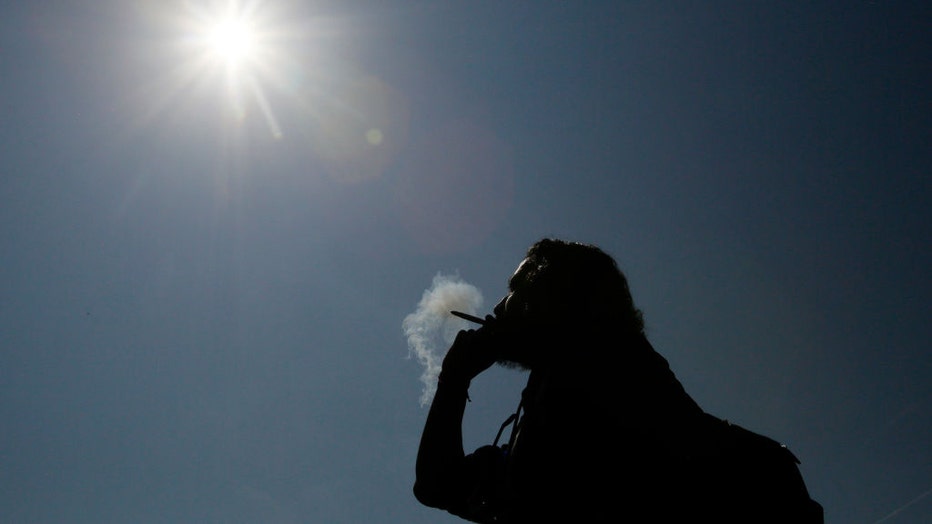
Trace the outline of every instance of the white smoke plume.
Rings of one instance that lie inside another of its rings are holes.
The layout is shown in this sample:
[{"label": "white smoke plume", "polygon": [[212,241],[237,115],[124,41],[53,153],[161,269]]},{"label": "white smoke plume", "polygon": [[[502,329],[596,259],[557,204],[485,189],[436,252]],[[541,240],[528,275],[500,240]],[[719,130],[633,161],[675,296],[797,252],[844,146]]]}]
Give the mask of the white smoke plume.
[{"label": "white smoke plume", "polygon": [[463,281],[456,275],[446,275],[438,274],[433,278],[432,285],[424,293],[415,311],[404,319],[402,326],[408,340],[409,354],[415,356],[424,369],[421,380],[424,384],[424,390],[420,400],[422,407],[431,401],[436,390],[438,377],[443,357],[459,331],[467,327],[467,322],[451,315],[449,311],[454,310],[475,315],[482,305],[483,299],[481,292],[474,286]]}]

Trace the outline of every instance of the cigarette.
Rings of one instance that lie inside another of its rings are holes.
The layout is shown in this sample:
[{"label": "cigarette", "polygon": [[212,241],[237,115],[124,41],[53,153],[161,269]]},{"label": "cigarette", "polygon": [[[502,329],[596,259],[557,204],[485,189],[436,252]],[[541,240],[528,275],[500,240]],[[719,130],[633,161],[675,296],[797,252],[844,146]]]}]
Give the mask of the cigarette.
[{"label": "cigarette", "polygon": [[485,325],[487,323],[484,319],[465,313],[457,311],[450,311],[451,314],[458,317],[471,322],[481,325]]}]

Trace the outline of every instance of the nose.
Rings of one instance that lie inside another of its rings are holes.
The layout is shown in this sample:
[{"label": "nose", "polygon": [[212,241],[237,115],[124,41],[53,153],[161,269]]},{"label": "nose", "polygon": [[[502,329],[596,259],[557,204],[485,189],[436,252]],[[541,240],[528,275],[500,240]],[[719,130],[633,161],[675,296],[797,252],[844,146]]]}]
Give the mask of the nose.
[{"label": "nose", "polygon": [[493,312],[496,317],[502,317],[505,311],[506,303],[508,299],[508,295],[505,295],[500,301],[493,309]]}]

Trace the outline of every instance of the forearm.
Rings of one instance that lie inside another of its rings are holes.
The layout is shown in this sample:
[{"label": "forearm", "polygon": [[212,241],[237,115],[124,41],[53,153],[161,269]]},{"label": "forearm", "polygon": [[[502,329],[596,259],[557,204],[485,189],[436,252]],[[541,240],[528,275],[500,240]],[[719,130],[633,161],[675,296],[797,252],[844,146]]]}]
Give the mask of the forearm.
[{"label": "forearm", "polygon": [[463,497],[463,487],[469,483],[464,457],[462,424],[470,381],[495,361],[496,349],[490,338],[491,316],[488,322],[482,329],[460,331],[444,358],[436,392],[427,417],[419,448],[416,466],[415,496],[425,505],[447,509]]},{"label": "forearm", "polygon": [[415,496],[426,505],[437,507],[444,507],[448,499],[456,490],[456,486],[462,475],[461,469],[464,456],[462,433],[462,423],[467,397],[468,380],[445,380],[441,378],[427,417],[417,457],[416,468]]}]

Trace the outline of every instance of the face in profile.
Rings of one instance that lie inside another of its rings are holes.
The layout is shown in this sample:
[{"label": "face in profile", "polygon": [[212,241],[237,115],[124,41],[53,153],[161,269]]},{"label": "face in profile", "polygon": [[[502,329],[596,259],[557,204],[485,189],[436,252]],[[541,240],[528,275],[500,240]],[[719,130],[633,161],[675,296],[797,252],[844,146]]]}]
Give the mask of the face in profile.
[{"label": "face in profile", "polygon": [[509,367],[530,368],[541,353],[540,335],[548,332],[544,326],[535,326],[534,318],[529,314],[529,301],[531,284],[528,278],[532,270],[532,263],[525,258],[518,266],[508,283],[508,292],[495,307],[493,311],[498,321],[501,335],[501,343],[499,363]]},{"label": "face in profile", "polygon": [[526,315],[527,305],[527,289],[528,283],[526,279],[529,269],[529,261],[524,258],[508,281],[508,292],[495,307],[493,311],[496,317],[503,320],[516,320]]}]

